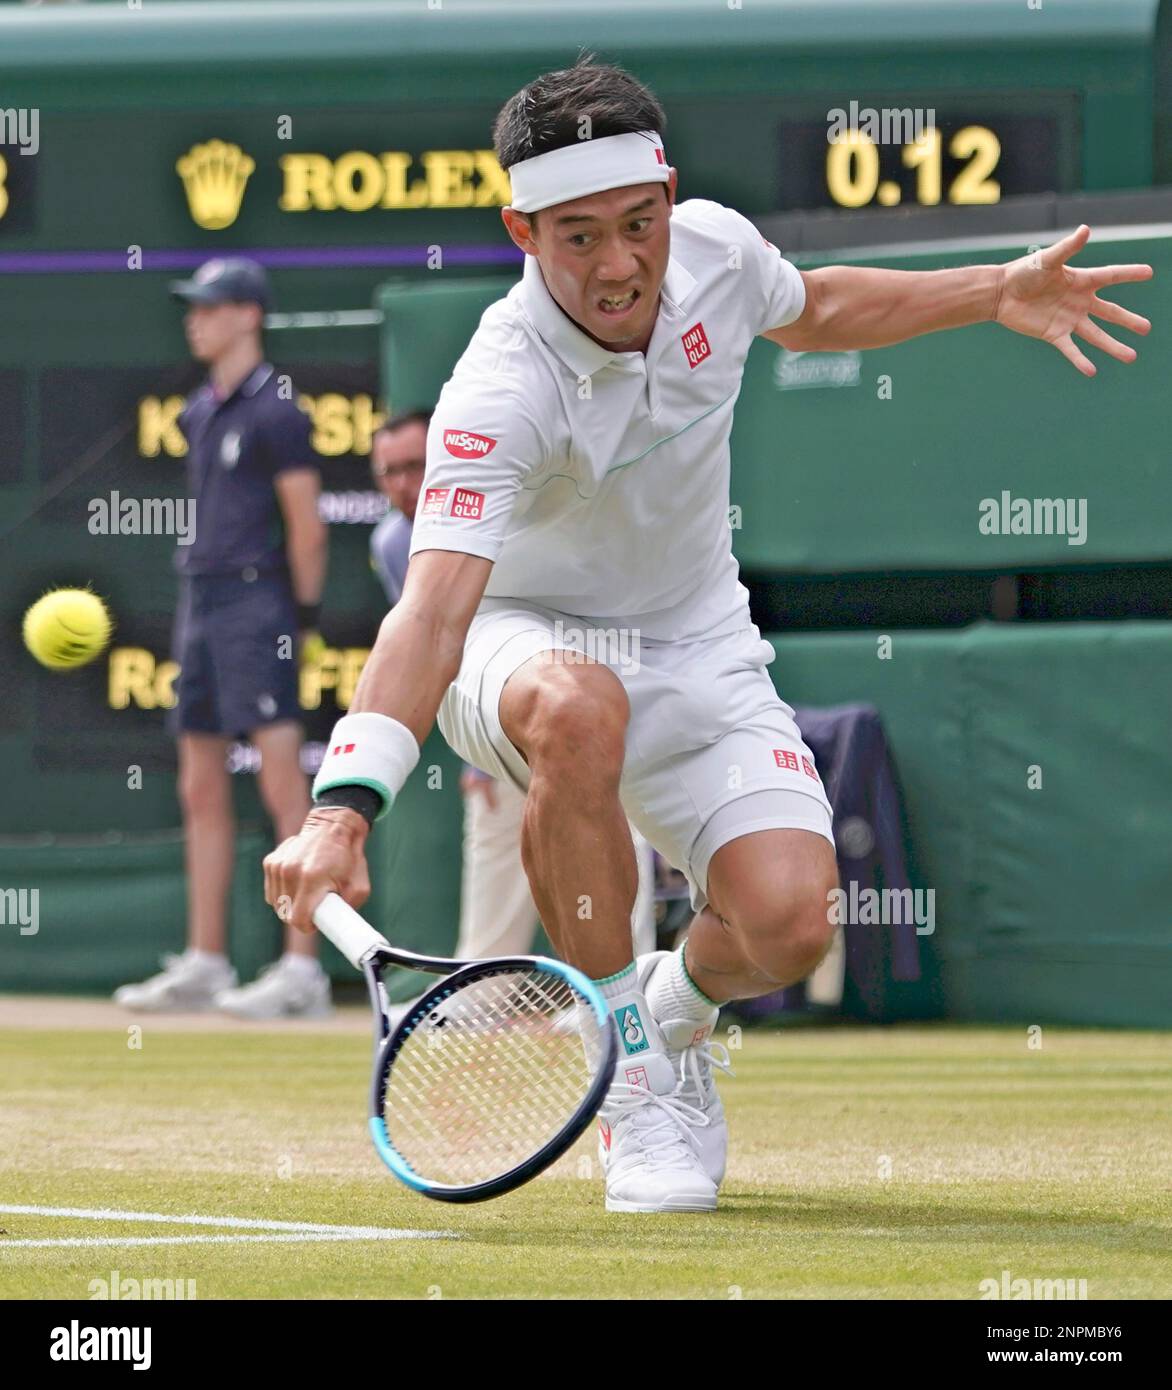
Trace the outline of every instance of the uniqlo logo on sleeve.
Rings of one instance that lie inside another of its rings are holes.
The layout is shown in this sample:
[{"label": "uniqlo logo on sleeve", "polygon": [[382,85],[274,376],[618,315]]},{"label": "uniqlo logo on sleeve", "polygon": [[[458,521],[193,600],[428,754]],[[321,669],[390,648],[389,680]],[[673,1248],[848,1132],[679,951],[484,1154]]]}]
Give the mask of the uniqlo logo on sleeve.
[{"label": "uniqlo logo on sleeve", "polygon": [[712,354],[702,323],[698,323],[686,332],[681,340],[689,365],[692,370]]},{"label": "uniqlo logo on sleeve", "polygon": [[443,435],[444,446],[449,454],[462,460],[474,460],[486,457],[494,449],[497,440],[461,429],[445,429]]},{"label": "uniqlo logo on sleeve", "polygon": [[456,488],[451,511],[451,517],[469,520],[478,520],[482,517],[485,498],[483,493],[463,488]]},{"label": "uniqlo logo on sleeve", "polygon": [[428,488],[425,492],[423,504],[419,514],[425,516],[442,514],[450,489],[446,487],[440,488]]},{"label": "uniqlo logo on sleeve", "polygon": [[797,756],[794,752],[784,749],[774,749],[773,754],[778,767],[796,771],[800,770]]},{"label": "uniqlo logo on sleeve", "polygon": [[803,755],[801,759],[802,767],[806,775],[814,780],[819,780],[817,772],[814,765],[811,760]]}]

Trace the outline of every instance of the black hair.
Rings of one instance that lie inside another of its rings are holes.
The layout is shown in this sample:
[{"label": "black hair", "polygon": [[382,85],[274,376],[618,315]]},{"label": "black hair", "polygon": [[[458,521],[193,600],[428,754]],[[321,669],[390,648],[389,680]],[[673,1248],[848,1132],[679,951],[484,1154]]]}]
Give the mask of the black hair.
[{"label": "black hair", "polygon": [[372,440],[382,433],[391,434],[409,423],[420,423],[426,428],[429,424],[433,414],[433,407],[413,407],[395,413],[377,427],[372,436]]},{"label": "black hair", "polygon": [[493,127],[494,151],[504,170],[521,161],[583,140],[650,130],[663,137],[667,120],[660,102],[649,89],[621,67],[597,63],[592,54],[582,53],[572,68],[542,74],[511,97],[499,111]]}]

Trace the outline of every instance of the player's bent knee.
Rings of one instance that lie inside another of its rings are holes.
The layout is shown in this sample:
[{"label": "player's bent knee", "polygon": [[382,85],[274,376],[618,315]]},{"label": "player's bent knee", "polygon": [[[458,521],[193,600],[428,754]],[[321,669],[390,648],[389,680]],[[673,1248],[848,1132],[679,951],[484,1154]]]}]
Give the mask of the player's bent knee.
[{"label": "player's bent knee", "polygon": [[774,885],[774,891],[752,896],[735,906],[729,922],[740,936],[745,950],[757,968],[782,985],[805,978],[816,969],[828,950],[835,932],[832,891],[838,880],[820,872],[795,881]]},{"label": "player's bent knee", "polygon": [[601,775],[615,780],[621,775],[630,703],[621,681],[606,667],[595,664],[570,665],[547,661],[532,671],[525,671],[523,682],[507,682],[501,704],[502,726],[536,772],[544,766],[571,765],[579,782]]}]

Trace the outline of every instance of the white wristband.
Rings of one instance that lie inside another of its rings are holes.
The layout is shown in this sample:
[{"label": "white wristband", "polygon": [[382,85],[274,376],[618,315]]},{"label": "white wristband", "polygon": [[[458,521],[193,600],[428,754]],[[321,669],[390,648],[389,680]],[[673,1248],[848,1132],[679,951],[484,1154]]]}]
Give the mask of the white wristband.
[{"label": "white wristband", "polygon": [[328,742],[326,752],[313,785],[314,798],[334,787],[345,785],[361,785],[373,791],[383,800],[377,819],[385,815],[419,758],[420,748],[410,730],[398,720],[373,712],[344,715],[335,725]]}]

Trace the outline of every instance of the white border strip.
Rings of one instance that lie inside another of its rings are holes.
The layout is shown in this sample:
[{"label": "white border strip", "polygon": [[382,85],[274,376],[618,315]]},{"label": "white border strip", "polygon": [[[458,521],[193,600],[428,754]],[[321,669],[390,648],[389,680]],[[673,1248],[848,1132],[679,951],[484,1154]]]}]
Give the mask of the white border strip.
[{"label": "white border strip", "polygon": [[218,1243],[436,1239],[459,1239],[458,1232],[365,1226],[343,1226],[320,1223],[279,1221],[248,1218],[169,1214],[118,1210],[0,1204],[0,1214],[37,1216],[115,1222],[225,1227],[240,1231],[251,1230],[265,1233],[258,1235],[208,1235],[133,1237],[85,1237],[8,1240],[0,1236],[0,1251],[10,1248],[119,1246]]},{"label": "white border strip", "polygon": [[[962,233],[940,238],[831,248],[805,248],[784,254],[796,264],[803,259],[877,257],[887,255],[935,254],[1012,248],[1024,245],[1048,246],[1074,231],[1079,224],[1072,224],[1064,228],[1053,228],[1032,232],[1005,232],[972,236]],[[1126,224],[1091,223],[1092,235],[1084,251],[1088,251],[1105,242],[1172,238],[1172,223]]]}]

